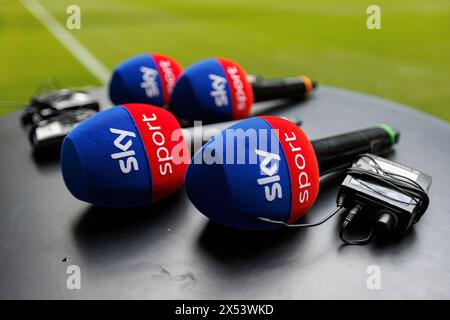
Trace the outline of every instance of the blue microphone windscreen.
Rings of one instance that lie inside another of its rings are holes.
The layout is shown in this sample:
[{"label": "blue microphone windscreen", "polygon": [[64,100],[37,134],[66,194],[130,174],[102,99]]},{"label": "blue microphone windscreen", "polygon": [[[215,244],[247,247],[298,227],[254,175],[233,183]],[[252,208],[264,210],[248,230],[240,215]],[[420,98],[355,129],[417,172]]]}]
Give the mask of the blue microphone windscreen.
[{"label": "blue microphone windscreen", "polygon": [[151,203],[152,192],[151,175],[145,150],[137,128],[129,112],[122,106],[117,106],[94,115],[80,124],[64,139],[61,154],[61,166],[64,180],[68,188],[74,196],[81,200],[98,205],[117,207],[141,206]]},{"label": "blue microphone windscreen", "polygon": [[[242,121],[232,126],[211,140],[200,150],[194,155],[185,177],[185,185],[188,196],[198,210],[214,221],[234,228],[250,230],[257,230],[278,228],[279,226],[258,220],[258,216],[278,220],[287,221],[289,217],[291,208],[291,181],[286,158],[277,136],[268,122],[260,118],[251,118]],[[242,131],[248,135],[257,134],[258,138],[245,138]],[[239,159],[244,164],[238,164]],[[215,158],[216,163],[212,163]]]},{"label": "blue microphone windscreen", "polygon": [[172,94],[170,107],[170,111],[174,113],[178,118],[192,121],[197,120],[201,120],[207,123],[232,120],[232,97],[226,74],[218,60],[214,58],[210,58],[196,63],[191,66],[184,71],[178,80]]},{"label": "blue microphone windscreen", "polygon": [[[146,103],[160,106],[164,105],[163,90],[155,61],[150,54],[142,54],[127,60],[117,66],[113,73],[109,88],[110,97],[112,102],[117,105],[127,103]],[[148,84],[146,88],[145,82]]]},{"label": "blue microphone windscreen", "polygon": [[151,53],[135,56],[125,61],[116,67],[111,78],[109,86],[109,93],[111,101],[116,105],[130,103],[141,103],[150,104],[156,106],[163,106],[169,104],[171,95],[176,82],[182,70],[178,62],[172,58],[161,54]]}]

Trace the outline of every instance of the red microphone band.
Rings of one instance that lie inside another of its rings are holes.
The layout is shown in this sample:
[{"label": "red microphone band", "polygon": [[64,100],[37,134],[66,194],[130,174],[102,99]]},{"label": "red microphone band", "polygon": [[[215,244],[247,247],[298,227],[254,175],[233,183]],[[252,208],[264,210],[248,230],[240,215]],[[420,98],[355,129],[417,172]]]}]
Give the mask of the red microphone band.
[{"label": "red microphone band", "polygon": [[181,67],[175,60],[161,54],[153,53],[152,56],[155,61],[160,77],[163,90],[163,96],[165,105],[169,105],[172,92],[178,78],[182,71]]},{"label": "red microphone band", "polygon": [[314,150],[306,134],[297,125],[279,117],[269,116],[260,117],[265,120],[270,124],[272,128],[276,130],[279,140],[287,161],[290,175],[292,195],[291,204],[291,210],[288,223],[298,220],[304,214],[312,207],[319,191],[319,171],[318,164]]},{"label": "red microphone band", "polygon": [[221,64],[224,71],[226,75],[229,85],[232,98],[232,120],[247,118],[249,116],[251,107],[254,101],[253,92],[251,85],[247,80],[247,75],[244,69],[240,66],[234,62],[230,60],[222,58],[217,58],[217,61]]},{"label": "red microphone band", "polygon": [[[132,117],[136,125],[145,148],[148,162],[151,171],[152,187],[153,193],[151,198],[153,203],[164,198],[175,191],[183,184],[184,176],[188,166],[189,160],[189,153],[187,145],[182,135],[177,141],[172,141],[171,137],[174,130],[182,130],[176,119],[172,114],[160,108],[150,106],[141,104],[125,104],[124,106],[128,111]],[[173,152],[174,147],[180,148],[180,143],[182,147],[181,155]],[[173,157],[179,157],[182,159],[176,159]]]}]

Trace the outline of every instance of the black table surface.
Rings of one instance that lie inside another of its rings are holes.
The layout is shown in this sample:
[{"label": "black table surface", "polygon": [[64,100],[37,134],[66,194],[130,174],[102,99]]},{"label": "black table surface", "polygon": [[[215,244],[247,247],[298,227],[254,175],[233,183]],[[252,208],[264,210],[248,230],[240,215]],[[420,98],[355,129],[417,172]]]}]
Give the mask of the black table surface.
[{"label": "black table surface", "polygon": [[[305,132],[313,139],[362,128],[381,122],[387,123],[401,131],[401,139],[391,159],[426,172],[434,178],[429,194],[431,201],[429,208],[419,223],[400,240],[387,244],[374,243],[364,246],[343,246],[338,236],[338,218],[319,227],[310,229],[284,229],[273,232],[239,232],[214,224],[196,210],[182,190],[162,202],[146,208],[122,209],[101,208],[84,203],[74,198],[65,187],[57,159],[36,157],[19,122],[19,112],[0,118],[1,181],[0,185],[0,298],[90,299],[95,298],[198,299],[380,299],[450,298],[450,190],[449,186],[450,124],[399,104],[349,91],[321,86],[312,98],[297,105],[273,110],[281,115],[300,116]],[[334,210],[336,194],[343,175],[335,174],[322,179],[318,200],[303,221],[314,221]],[[69,290],[66,285],[69,265],[79,266],[82,289]],[[381,288],[372,290],[367,285],[373,269],[377,265]],[[94,94],[102,98],[107,106],[104,90],[94,90]]]}]

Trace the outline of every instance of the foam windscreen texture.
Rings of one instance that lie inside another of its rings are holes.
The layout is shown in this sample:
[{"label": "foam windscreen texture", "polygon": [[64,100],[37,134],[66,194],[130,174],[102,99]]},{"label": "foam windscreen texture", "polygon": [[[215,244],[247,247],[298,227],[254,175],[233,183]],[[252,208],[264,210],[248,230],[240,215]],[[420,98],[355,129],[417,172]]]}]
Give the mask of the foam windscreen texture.
[{"label": "foam windscreen texture", "polygon": [[172,94],[170,109],[178,118],[190,121],[199,120],[209,123],[247,118],[254,100],[251,84],[247,80],[247,76],[245,70],[236,63],[230,60],[223,58],[209,58],[196,63],[191,66],[184,71],[178,80]]},{"label": "foam windscreen texture", "polygon": [[182,184],[189,160],[189,155],[186,143],[181,135],[176,140],[170,137],[175,130],[181,130],[179,124],[172,114],[158,107],[142,104],[126,104],[114,107],[96,114],[80,124],[64,139],[61,152],[61,167],[64,181],[68,189],[76,198],[93,204],[114,207],[125,207],[144,206],[162,199],[177,190]]},{"label": "foam windscreen texture", "polygon": [[[287,120],[277,117],[267,116],[265,117],[256,117],[241,121],[227,129],[204,145],[194,156],[188,168],[185,179],[185,186],[188,196],[197,209],[213,221],[234,228],[248,230],[262,230],[279,228],[280,225],[267,223],[257,218],[261,217],[288,222],[296,221],[309,210],[317,197],[319,185],[319,170],[313,147],[305,134],[299,127]],[[238,165],[238,157],[245,162]]]},{"label": "foam windscreen texture", "polygon": [[128,103],[144,103],[159,106],[169,105],[173,89],[182,71],[180,64],[173,58],[161,54],[151,53],[136,56],[128,59],[120,64],[114,70],[109,85],[109,95],[112,102],[117,105]]}]

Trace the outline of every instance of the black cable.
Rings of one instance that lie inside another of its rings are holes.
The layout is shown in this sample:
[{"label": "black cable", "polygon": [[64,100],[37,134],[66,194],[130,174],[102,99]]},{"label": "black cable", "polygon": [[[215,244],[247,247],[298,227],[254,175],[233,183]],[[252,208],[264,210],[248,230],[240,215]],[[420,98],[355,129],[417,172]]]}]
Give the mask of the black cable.
[{"label": "black cable", "polygon": [[[409,197],[415,204],[423,207],[423,213],[429,205],[429,198],[427,192],[415,181],[407,177],[386,171],[379,164],[376,159],[369,154],[363,154],[359,158],[366,158],[372,161],[375,172],[370,170],[352,167],[345,171],[360,183],[374,192],[400,203],[407,204],[411,202],[406,202],[396,198],[392,198],[387,195],[382,193],[365,183],[371,181],[382,186],[388,186]],[[339,236],[344,243],[350,245],[361,245],[366,244],[371,241],[374,235],[374,227],[364,238],[358,239],[349,239],[345,237],[345,232],[355,217],[358,216],[363,209],[362,205],[356,204],[350,211],[344,220],[339,231]],[[348,210],[343,207],[345,197],[341,196],[337,202],[337,207],[335,211],[320,221],[314,223],[302,224],[291,224],[284,221],[273,220],[265,217],[258,217],[259,220],[270,223],[283,225],[289,227],[294,227],[302,228],[319,226],[327,221],[337,214]],[[420,217],[417,217],[413,223],[417,222]]]},{"label": "black cable", "polygon": [[262,221],[276,224],[280,224],[289,227],[313,227],[318,226],[326,222],[327,221],[343,209],[345,210],[345,208],[343,207],[337,207],[335,211],[322,220],[318,222],[314,223],[302,224],[290,224],[283,221],[274,220],[267,218],[262,217],[258,217],[258,219]]},{"label": "black cable", "polygon": [[[35,90],[33,96],[37,96],[43,93],[47,93],[51,90],[60,90],[64,88],[57,78],[49,78],[40,83],[36,89]],[[12,108],[17,109],[22,109],[27,107],[30,105],[27,103],[23,103],[11,101],[0,101],[0,107]]]},{"label": "black cable", "polygon": [[[34,96],[40,95],[42,93],[46,93],[53,89],[59,90],[63,88],[61,84],[57,79],[53,78],[49,78],[40,83],[34,92]],[[30,105],[27,103],[23,103],[11,101],[0,101],[0,107],[14,109],[24,109]]]},{"label": "black cable", "polygon": [[280,224],[289,227],[300,227],[298,228],[305,227],[313,227],[318,226],[324,223],[330,219],[342,210],[347,210],[343,207],[344,197],[340,197],[337,202],[337,207],[335,211],[320,221],[314,223],[302,224],[290,224],[286,222],[277,220],[273,220],[268,218],[262,217],[258,217],[258,219],[262,221],[276,224]]},{"label": "black cable", "polygon": [[344,233],[346,229],[349,224],[350,223],[346,221],[345,220],[340,229],[339,234],[340,239],[346,244],[349,245],[362,245],[366,244],[370,242],[373,236],[373,229],[371,229],[371,230],[365,238],[361,239],[347,239],[344,237]]},{"label": "black cable", "polygon": [[346,229],[351,223],[354,218],[359,215],[360,211],[362,210],[362,206],[360,205],[356,205],[349,213],[346,217],[342,224],[339,232],[339,236],[342,241],[346,244],[351,245],[363,245],[369,243],[373,236],[373,227],[371,230],[365,238],[359,239],[349,239],[345,238],[344,234]]},{"label": "black cable", "polygon": [[386,175],[392,177],[397,177],[397,180],[403,180],[403,181],[406,185],[411,184],[413,185],[422,192],[426,193],[420,185],[415,181],[405,176],[404,176],[384,170],[372,156],[368,154],[364,154],[359,158],[367,158],[371,160],[374,164],[376,168],[377,172],[380,171]]}]

